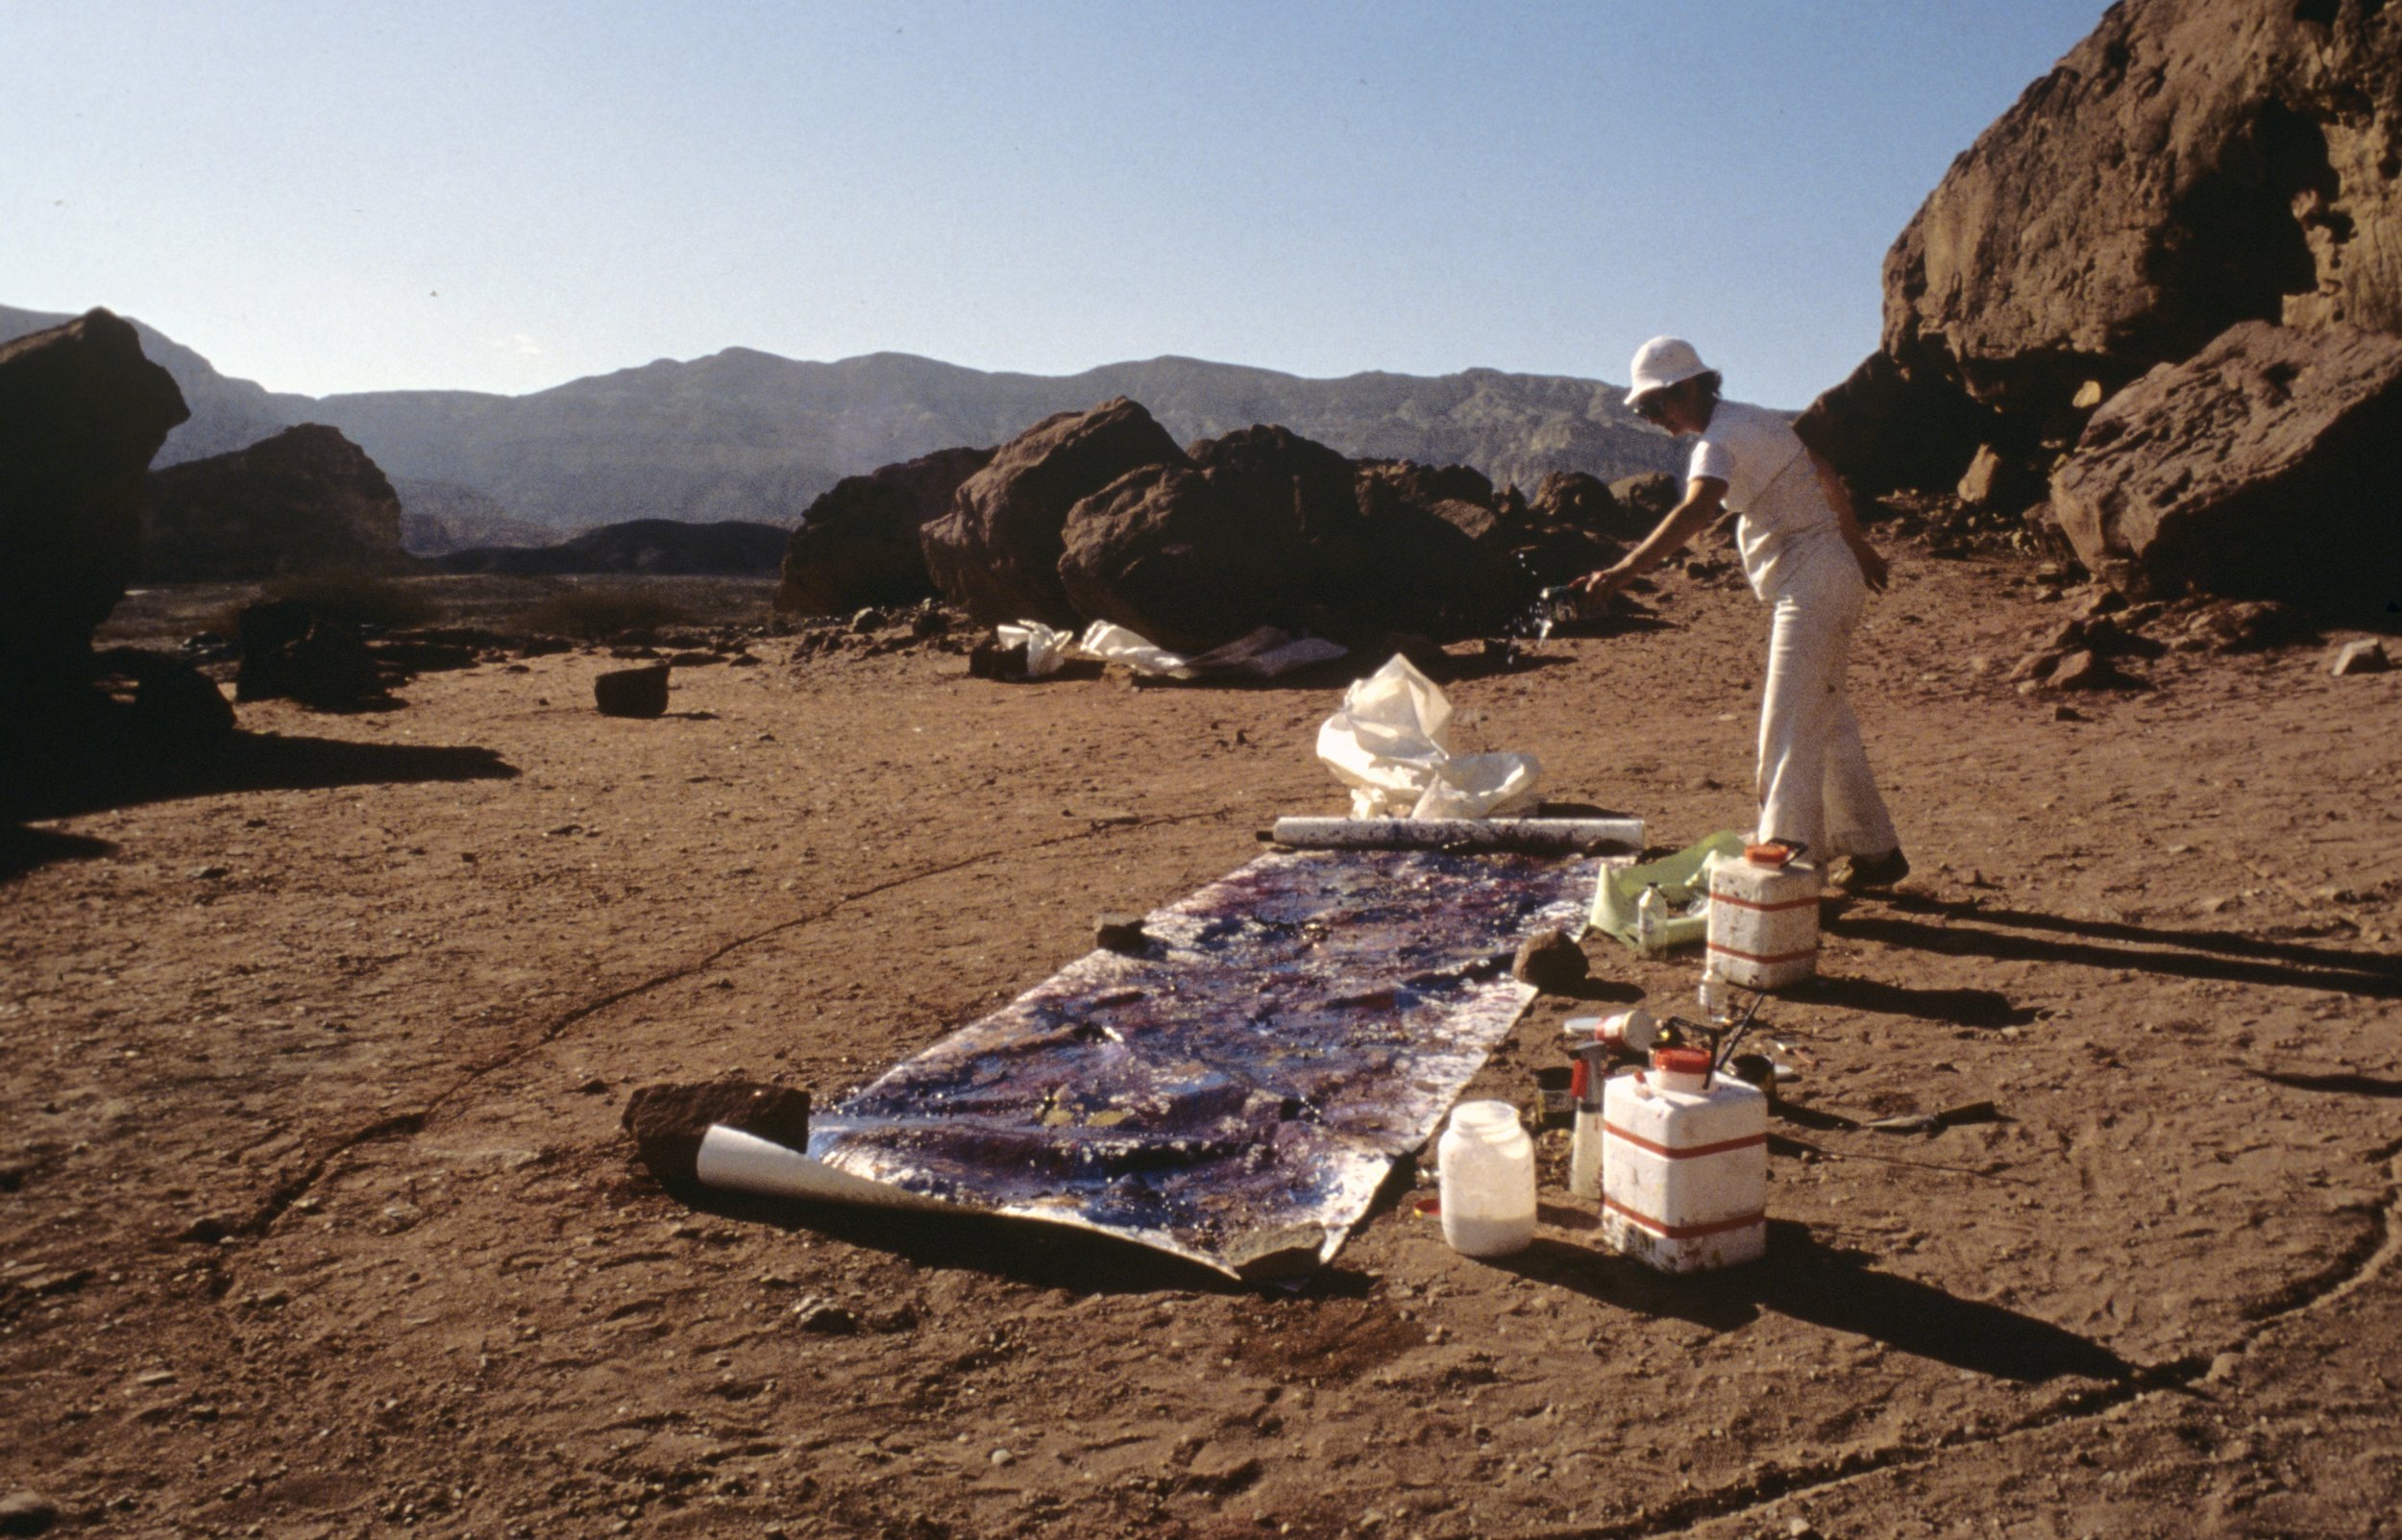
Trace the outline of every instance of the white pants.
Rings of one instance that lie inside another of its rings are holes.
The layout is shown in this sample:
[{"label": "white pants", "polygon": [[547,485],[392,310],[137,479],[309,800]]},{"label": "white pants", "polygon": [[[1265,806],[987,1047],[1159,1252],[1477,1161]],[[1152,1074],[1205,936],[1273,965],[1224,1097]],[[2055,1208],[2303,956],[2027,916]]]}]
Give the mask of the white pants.
[{"label": "white pants", "polygon": [[1802,842],[1821,869],[1842,855],[1877,856],[1899,848],[1898,835],[1874,779],[1844,683],[1852,633],[1869,592],[1855,559],[1840,539],[1829,535],[1810,541],[1811,550],[1791,552],[1775,598],[1758,754],[1759,838]]}]

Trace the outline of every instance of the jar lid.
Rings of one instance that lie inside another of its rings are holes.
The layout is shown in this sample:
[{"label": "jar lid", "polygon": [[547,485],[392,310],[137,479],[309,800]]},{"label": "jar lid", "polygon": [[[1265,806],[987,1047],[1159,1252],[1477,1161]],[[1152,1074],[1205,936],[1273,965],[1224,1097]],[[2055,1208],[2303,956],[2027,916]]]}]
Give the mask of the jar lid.
[{"label": "jar lid", "polygon": [[1714,1065],[1709,1050],[1696,1047],[1662,1047],[1654,1050],[1652,1059],[1652,1068],[1664,1073],[1707,1076]]}]

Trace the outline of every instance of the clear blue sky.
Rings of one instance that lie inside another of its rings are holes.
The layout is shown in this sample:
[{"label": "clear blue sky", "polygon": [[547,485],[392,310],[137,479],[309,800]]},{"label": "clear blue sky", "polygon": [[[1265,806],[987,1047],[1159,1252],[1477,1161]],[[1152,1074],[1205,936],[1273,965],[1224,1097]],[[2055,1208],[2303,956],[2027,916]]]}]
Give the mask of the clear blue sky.
[{"label": "clear blue sky", "polygon": [[756,3],[1,0],[0,304],[62,311],[107,304],[196,347],[226,372],[306,394],[400,386],[524,391],[630,365],[742,345],[806,359],[897,349],[988,369],[1055,373],[1172,353],[1325,376],[1368,369],[1434,374],[1475,365],[1623,379],[1633,346],[1661,330],[1692,336],[1739,397],[1794,406],[1844,375],[1876,341],[1881,256],[1954,156],[2100,18],[2102,0],[1456,3]]}]

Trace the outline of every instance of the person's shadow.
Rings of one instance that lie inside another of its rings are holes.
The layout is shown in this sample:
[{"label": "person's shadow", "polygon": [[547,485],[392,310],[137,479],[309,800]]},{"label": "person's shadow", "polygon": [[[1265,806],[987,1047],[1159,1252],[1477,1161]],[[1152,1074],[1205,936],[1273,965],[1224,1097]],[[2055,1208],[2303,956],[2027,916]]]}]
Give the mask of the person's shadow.
[{"label": "person's shadow", "polygon": [[2168,929],[2122,922],[2076,919],[1974,902],[1949,901],[1897,892],[1871,910],[1851,906],[1825,920],[1829,934],[1943,954],[2137,970],[2188,978],[2348,992],[2383,999],[2402,998],[2402,957],[2371,950],[2315,945],[2223,931]]},{"label": "person's shadow", "polygon": [[2088,1338],[1996,1305],[1960,1299],[1931,1285],[1875,1269],[1863,1254],[1825,1245],[1798,1222],[1770,1220],[1767,1258],[1745,1266],[1683,1275],[1661,1274],[1629,1258],[1543,1236],[1515,1257],[1495,1259],[1498,1267],[1647,1316],[1679,1318],[1719,1332],[1738,1330],[1769,1310],[1833,1331],[1876,1340],[1898,1351],[1993,1378],[2033,1384],[2067,1376],[2120,1382],[2139,1376],[2138,1367]]}]

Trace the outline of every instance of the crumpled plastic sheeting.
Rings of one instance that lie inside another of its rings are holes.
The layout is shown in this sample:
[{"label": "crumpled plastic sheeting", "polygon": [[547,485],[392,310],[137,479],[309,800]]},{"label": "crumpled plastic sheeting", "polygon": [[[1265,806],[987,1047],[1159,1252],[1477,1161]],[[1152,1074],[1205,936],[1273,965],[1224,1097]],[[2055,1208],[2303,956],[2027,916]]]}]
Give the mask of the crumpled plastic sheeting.
[{"label": "crumpled plastic sheeting", "polygon": [[1532,754],[1504,752],[1454,755],[1447,745],[1451,708],[1441,690],[1398,653],[1374,673],[1352,684],[1341,709],[1320,725],[1317,755],[1351,791],[1354,818],[1401,817],[1422,819],[1493,817],[1532,808],[1537,801],[1542,772],[1539,760]]},{"label": "crumpled plastic sheeting", "polygon": [[1311,664],[1347,656],[1343,646],[1319,638],[1296,637],[1268,625],[1205,653],[1189,656],[1160,648],[1127,627],[1096,620],[1079,637],[1030,620],[995,626],[995,635],[1004,647],[1025,646],[1028,678],[1046,677],[1073,659],[1115,663],[1151,676],[1189,679],[1237,674],[1269,678]]},{"label": "crumpled plastic sheeting", "polygon": [[1102,1231],[1239,1277],[1286,1277],[1330,1260],[1400,1157],[1417,1149],[1536,992],[1509,976],[1510,955],[1524,936],[1550,925],[1579,931],[1600,864],[1591,858],[1415,851],[1272,852],[1147,917],[1141,955],[1095,951],[811,1118],[803,1178],[749,1187],[843,1201],[952,1207]]}]

